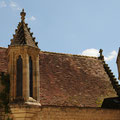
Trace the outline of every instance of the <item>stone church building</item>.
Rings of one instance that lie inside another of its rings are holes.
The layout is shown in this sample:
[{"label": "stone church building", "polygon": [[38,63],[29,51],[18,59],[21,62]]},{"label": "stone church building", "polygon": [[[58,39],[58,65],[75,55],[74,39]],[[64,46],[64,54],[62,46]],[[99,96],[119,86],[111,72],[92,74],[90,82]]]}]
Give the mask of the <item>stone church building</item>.
[{"label": "stone church building", "polygon": [[[38,46],[36,41],[28,26],[25,22],[25,16],[26,14],[23,9],[20,14],[21,16],[21,21],[18,25],[10,45],[6,48],[0,47],[0,73],[4,72],[10,74],[10,103],[9,103],[11,111],[9,115],[13,120],[120,120],[120,86],[117,81],[117,80],[104,60],[104,56],[102,54],[102,50],[100,50],[100,57],[92,57],[77,55],[58,53],[49,52],[41,51]],[[120,71],[120,51],[117,58],[118,72]],[[1,115],[0,119],[7,120],[5,117],[3,119],[3,114],[0,114]]]}]

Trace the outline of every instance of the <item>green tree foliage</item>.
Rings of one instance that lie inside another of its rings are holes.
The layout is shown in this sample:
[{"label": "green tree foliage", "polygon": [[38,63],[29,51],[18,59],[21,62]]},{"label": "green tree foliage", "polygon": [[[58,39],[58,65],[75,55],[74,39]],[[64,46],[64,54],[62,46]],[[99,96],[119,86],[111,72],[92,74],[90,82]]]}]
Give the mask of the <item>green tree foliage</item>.
[{"label": "green tree foliage", "polygon": [[4,86],[4,87],[1,93],[0,94],[0,108],[3,108],[6,114],[9,113],[10,113],[9,100],[10,84],[10,79],[8,74],[6,74],[2,73],[0,79],[0,84],[1,82],[2,86]]}]

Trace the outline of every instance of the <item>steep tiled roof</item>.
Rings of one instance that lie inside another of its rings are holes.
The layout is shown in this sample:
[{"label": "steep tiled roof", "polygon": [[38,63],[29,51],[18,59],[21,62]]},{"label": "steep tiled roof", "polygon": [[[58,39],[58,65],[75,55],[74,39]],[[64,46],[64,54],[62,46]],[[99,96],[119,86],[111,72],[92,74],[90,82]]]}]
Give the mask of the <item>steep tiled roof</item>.
[{"label": "steep tiled roof", "polygon": [[[98,59],[99,58],[76,55],[73,55],[57,53],[47,52],[42,52],[41,50],[40,55],[40,61],[39,59],[40,65],[40,101],[41,105],[49,105],[64,106],[68,106],[89,107],[97,107],[101,105],[104,98],[116,96],[116,92],[114,90],[110,81],[110,78],[105,70],[104,66],[103,61]],[[7,49],[5,48],[0,48],[0,72],[7,72],[7,52],[6,54]]]},{"label": "steep tiled roof", "polygon": [[26,12],[25,14],[24,9],[21,13],[22,18],[21,16],[21,23],[20,21],[16,30],[15,29],[15,34],[13,35],[13,39],[11,39],[11,45],[27,45],[35,47],[37,47],[37,42],[35,42],[35,37],[32,37],[33,33],[30,33],[30,28],[28,28],[28,24],[26,24],[24,20],[25,18]]},{"label": "steep tiled roof", "polygon": [[117,96],[111,84],[110,79],[106,72],[104,68],[103,62],[97,58],[77,55],[72,55],[55,53],[45,52],[41,52],[40,55],[40,101],[42,105],[56,105],[67,106],[96,107],[101,105],[103,99],[107,97]]},{"label": "steep tiled roof", "polygon": [[0,73],[3,72],[7,72],[7,67],[8,63],[7,56],[7,48],[4,48],[0,47]]}]

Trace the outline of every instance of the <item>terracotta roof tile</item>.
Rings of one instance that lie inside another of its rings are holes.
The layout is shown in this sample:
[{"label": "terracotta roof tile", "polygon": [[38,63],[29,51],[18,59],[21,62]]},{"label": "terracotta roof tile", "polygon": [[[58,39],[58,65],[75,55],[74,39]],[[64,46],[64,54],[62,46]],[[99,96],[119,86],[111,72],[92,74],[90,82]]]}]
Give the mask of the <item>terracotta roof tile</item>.
[{"label": "terracotta roof tile", "polygon": [[[107,97],[112,97],[116,96],[116,94],[110,82],[110,79],[105,71],[102,61],[97,58],[93,57],[89,57],[77,55],[64,54],[48,52],[40,52],[40,61],[39,59],[40,65],[40,103],[43,105],[49,105],[64,106],[68,106],[89,107],[96,107],[100,105],[99,102],[102,104],[102,100]],[[7,72],[7,49],[5,48],[0,48],[0,72]]]},{"label": "terracotta roof tile", "polygon": [[4,48],[0,47],[0,72],[7,72],[7,64],[8,66],[7,57],[7,48]]},{"label": "terracotta roof tile", "polygon": [[110,84],[110,79],[105,71],[102,61],[97,58],[93,57],[89,57],[77,55],[72,55],[55,53],[45,52],[41,52],[40,55],[40,101],[42,105],[45,105],[74,106],[97,107],[98,105],[97,101],[102,101],[105,97],[109,97],[116,96],[116,94],[112,87],[111,82]]}]

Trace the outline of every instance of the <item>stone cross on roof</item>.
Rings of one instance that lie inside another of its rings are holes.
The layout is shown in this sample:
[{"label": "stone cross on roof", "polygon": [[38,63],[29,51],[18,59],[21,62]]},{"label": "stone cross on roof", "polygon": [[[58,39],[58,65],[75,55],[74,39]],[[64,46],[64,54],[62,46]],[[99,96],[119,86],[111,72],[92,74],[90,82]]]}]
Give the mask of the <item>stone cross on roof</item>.
[{"label": "stone cross on roof", "polygon": [[99,59],[104,60],[103,51],[101,48],[99,51],[100,54]]},{"label": "stone cross on roof", "polygon": [[99,50],[100,56],[104,56],[102,54],[103,50],[101,49]]}]

